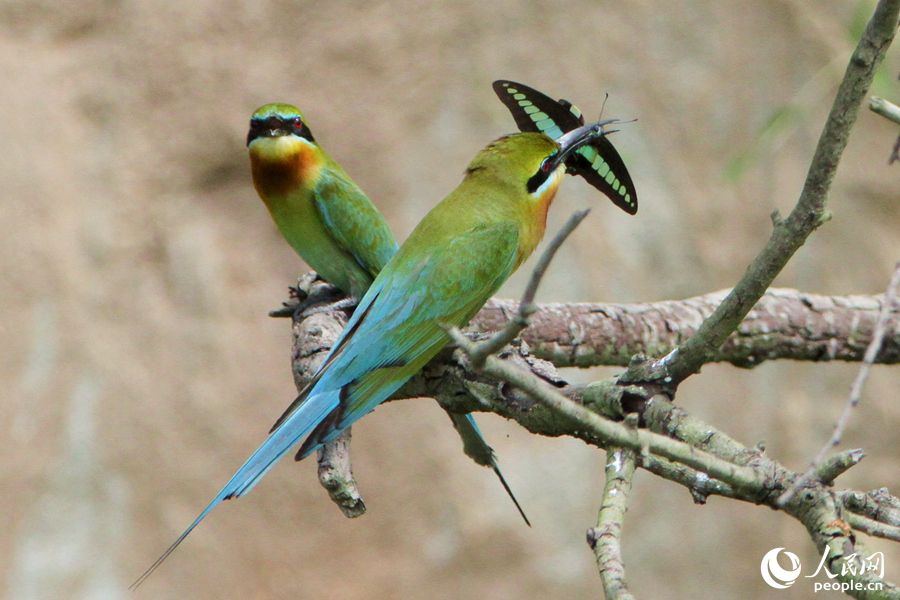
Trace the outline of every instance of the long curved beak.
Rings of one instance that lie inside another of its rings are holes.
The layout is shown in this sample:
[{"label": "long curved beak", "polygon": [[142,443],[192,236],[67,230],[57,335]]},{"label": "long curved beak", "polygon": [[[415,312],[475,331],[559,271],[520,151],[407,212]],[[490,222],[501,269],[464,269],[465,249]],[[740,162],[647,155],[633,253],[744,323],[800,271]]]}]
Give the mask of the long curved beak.
[{"label": "long curved beak", "polygon": [[604,126],[617,122],[616,118],[582,126],[567,133],[560,137],[556,140],[559,146],[559,150],[554,156],[550,158],[551,164],[550,163],[551,170],[556,168],[565,162],[572,153],[595,140],[604,136],[609,132],[603,130]]}]

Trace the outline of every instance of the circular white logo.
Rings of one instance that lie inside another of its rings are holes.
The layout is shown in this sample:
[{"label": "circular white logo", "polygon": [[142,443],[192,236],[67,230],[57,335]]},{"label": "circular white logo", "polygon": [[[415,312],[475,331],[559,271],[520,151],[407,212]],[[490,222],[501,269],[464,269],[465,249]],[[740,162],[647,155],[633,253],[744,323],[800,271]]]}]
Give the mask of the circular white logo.
[{"label": "circular white logo", "polygon": [[763,558],[761,564],[761,574],[766,583],[772,587],[778,589],[785,589],[792,585],[799,575],[801,570],[799,558],[793,553],[786,551],[784,553],[791,562],[791,570],[784,570],[778,563],[777,558],[778,554],[784,548],[775,548],[767,553]]}]

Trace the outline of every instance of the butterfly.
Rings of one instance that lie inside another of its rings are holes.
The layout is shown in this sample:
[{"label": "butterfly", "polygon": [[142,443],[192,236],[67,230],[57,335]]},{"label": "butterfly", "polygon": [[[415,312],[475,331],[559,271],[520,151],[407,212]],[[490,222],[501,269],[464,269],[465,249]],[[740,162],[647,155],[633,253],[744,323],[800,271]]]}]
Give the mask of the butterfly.
[{"label": "butterfly", "polygon": [[[554,140],[568,132],[584,125],[584,117],[578,108],[564,99],[557,101],[534,89],[519,83],[505,80],[498,80],[493,83],[493,90],[512,114],[521,132],[543,132]],[[611,199],[614,204],[629,214],[636,214],[638,207],[638,199],[631,177],[622,159],[607,137],[603,136],[576,151],[566,162],[567,174],[580,176]]]}]

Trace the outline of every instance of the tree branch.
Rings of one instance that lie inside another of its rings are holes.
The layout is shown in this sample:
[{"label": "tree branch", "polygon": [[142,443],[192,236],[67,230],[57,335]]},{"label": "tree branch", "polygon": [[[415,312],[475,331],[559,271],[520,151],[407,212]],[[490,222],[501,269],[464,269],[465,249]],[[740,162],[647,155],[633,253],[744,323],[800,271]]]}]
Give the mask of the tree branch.
[{"label": "tree branch", "polygon": [[803,190],[795,207],[786,220],[773,213],[774,230],[764,249],[752,262],[743,277],[710,317],[703,321],[696,334],[677,349],[642,370],[624,376],[629,382],[642,378],[652,381],[668,380],[672,389],[689,376],[697,372],[736,329],[790,259],[813,231],[831,217],[825,210],[828,192],[860,106],[897,28],[897,15],[900,10],[900,0],[881,0],[851,58],[816,149]]},{"label": "tree branch", "polygon": [[896,527],[900,527],[900,499],[893,497],[885,487],[865,493],[850,491],[842,492],[839,496],[843,505],[847,510],[877,522]]},{"label": "tree branch", "polygon": [[[316,373],[343,330],[349,317],[349,308],[342,304],[333,304],[324,309],[299,313],[294,305],[286,303],[285,310],[273,311],[270,316],[283,316],[280,311],[294,317],[292,330],[293,336],[292,367],[294,379],[298,392],[302,391]],[[336,438],[326,443],[317,453],[319,482],[328,492],[331,499],[349,519],[365,513],[366,507],[353,476],[350,450],[351,428],[347,428]],[[317,277],[316,272],[309,272],[300,279],[296,288],[291,288],[292,301],[302,306],[309,298],[326,297],[335,289]]]},{"label": "tree branch", "polygon": [[784,494],[778,501],[781,506],[788,501],[792,495],[814,476],[830,450],[839,444],[844,431],[849,423],[853,411],[859,401],[864,383],[868,376],[869,369],[880,350],[886,330],[886,323],[900,291],[900,261],[895,268],[887,288],[882,306],[872,339],[865,354],[863,363],[852,385],[849,399],[836,425],[830,438],[818,452],[807,470]]},{"label": "tree branch", "polygon": [[[681,410],[659,394],[642,403],[641,425],[647,429],[637,431],[620,423],[612,423],[598,415],[622,420],[629,411],[632,395],[645,394],[645,389],[602,381],[579,387],[567,385],[550,363],[532,356],[527,343],[520,341],[487,360],[486,368],[497,363],[507,366],[488,377],[469,371],[463,350],[445,350],[396,394],[394,398],[435,397],[444,408],[458,412],[491,411],[514,420],[533,433],[551,436],[569,435],[599,447],[627,446],[638,452],[638,466],[687,488],[696,502],[703,503],[710,494],[775,507],[775,501],[798,475],[765,456],[763,448],[749,448]],[[805,524],[821,552],[833,538],[850,544],[851,538],[827,524],[838,518],[831,488],[818,481],[808,485],[783,510]],[[297,337],[294,355],[295,373],[315,371],[309,366],[324,356],[343,325],[344,313],[317,313],[294,325]],[[862,531],[891,531],[891,527],[900,527],[900,502],[885,490],[866,493],[851,491],[839,492],[840,508],[865,519],[848,518],[848,524],[863,527]],[[578,408],[576,417],[564,416],[529,397],[531,384]],[[850,452],[821,467],[822,480],[832,479],[858,458]],[[593,426],[597,421],[615,429],[610,441],[598,435]],[[649,439],[671,445],[673,452],[663,453],[656,444],[644,442]],[[840,570],[839,560],[850,554],[836,553],[828,560]],[[515,374],[525,370],[529,385],[522,385]],[[734,472],[749,474],[746,479],[731,477]],[[881,523],[887,527],[872,527],[869,521]],[[469,334],[477,340],[487,337],[482,334]],[[847,546],[861,552],[859,544]],[[888,592],[896,589],[884,581]],[[808,516],[809,507],[819,507]]]},{"label": "tree branch", "polygon": [[366,512],[366,506],[360,495],[355,479],[353,478],[350,454],[350,445],[351,435],[349,427],[333,440],[325,445],[318,453],[318,476],[320,483],[329,493],[330,498],[342,511],[347,518],[354,518],[360,516]]},{"label": "tree branch", "polygon": [[869,107],[871,111],[897,124],[900,124],[900,107],[885,99],[876,96],[872,96],[869,103]]},{"label": "tree branch", "polygon": [[[725,290],[683,300],[630,304],[573,303],[538,304],[536,312],[529,317],[529,326],[521,334],[536,356],[548,360],[558,367],[627,366],[635,353],[662,357],[694,334],[704,319],[710,316],[730,290]],[[883,301],[883,296],[825,296],[788,289],[773,288],[767,291],[725,343],[708,357],[708,362],[728,362],[740,367],[752,368],[767,360],[841,361],[860,362],[871,339]],[[517,301],[493,298],[471,322],[468,329],[480,332],[498,331],[519,310]],[[900,364],[900,311],[889,315],[884,342],[875,362],[881,364]]]},{"label": "tree branch", "polygon": [[607,449],[606,482],[597,526],[587,530],[587,540],[595,556],[607,600],[633,600],[633,596],[628,591],[625,579],[621,545],[621,537],[627,505],[628,495],[631,489],[635,468],[635,455],[633,451],[616,448]]},{"label": "tree branch", "polygon": [[[882,98],[873,96],[870,99],[869,107],[871,111],[876,113],[895,123],[900,124],[900,107]],[[888,164],[892,164],[900,159],[900,135],[893,146],[892,151],[889,157]]]}]

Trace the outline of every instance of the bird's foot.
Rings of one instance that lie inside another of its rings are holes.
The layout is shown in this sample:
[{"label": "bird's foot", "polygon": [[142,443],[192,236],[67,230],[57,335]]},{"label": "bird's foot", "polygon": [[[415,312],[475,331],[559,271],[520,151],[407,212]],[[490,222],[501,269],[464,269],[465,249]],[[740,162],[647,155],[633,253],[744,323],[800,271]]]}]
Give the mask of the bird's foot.
[{"label": "bird's foot", "polygon": [[269,317],[282,318],[293,318],[297,320],[301,320],[318,313],[353,308],[359,303],[356,298],[344,296],[339,289],[319,278],[315,272],[310,272],[298,281],[297,287],[289,287],[290,300],[283,303],[283,307],[269,312]]},{"label": "bird's foot", "polygon": [[358,304],[358,300],[354,297],[344,297],[330,302],[315,298],[316,302],[309,303],[309,299],[298,307],[295,312],[297,320],[303,320],[315,314],[337,310],[346,310],[355,308]]}]

